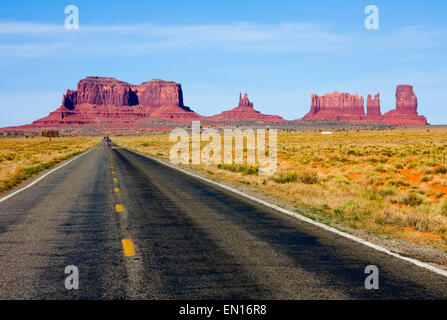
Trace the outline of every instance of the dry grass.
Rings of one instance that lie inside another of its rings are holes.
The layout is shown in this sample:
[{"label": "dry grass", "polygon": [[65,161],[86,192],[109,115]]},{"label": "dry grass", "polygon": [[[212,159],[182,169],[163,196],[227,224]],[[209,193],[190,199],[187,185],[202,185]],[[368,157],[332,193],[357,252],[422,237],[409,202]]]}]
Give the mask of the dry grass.
[{"label": "dry grass", "polygon": [[78,137],[76,138],[66,137],[54,139],[50,142],[48,138],[34,138],[30,139],[22,138],[8,138],[0,139],[0,192],[6,191],[14,186],[44,170],[50,168],[64,160],[76,155],[89,149],[99,142],[99,138]]},{"label": "dry grass", "polygon": [[[447,172],[445,160],[447,149],[447,129],[427,129],[337,132],[331,135],[323,135],[319,133],[278,133],[278,171],[273,177],[263,177],[244,167],[220,166],[212,165],[192,166],[213,178],[251,186],[259,191],[294,205],[298,208],[307,208],[324,221],[336,221],[351,227],[420,243],[447,250]],[[172,144],[166,135],[118,137],[114,139],[118,144],[158,157],[167,158]]]}]

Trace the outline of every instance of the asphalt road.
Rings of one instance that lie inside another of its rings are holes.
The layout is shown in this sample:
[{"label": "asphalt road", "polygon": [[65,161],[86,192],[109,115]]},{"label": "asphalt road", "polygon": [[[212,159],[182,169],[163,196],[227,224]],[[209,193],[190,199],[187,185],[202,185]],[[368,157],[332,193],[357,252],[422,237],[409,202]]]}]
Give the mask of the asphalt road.
[{"label": "asphalt road", "polygon": [[[447,295],[447,278],[289,216],[203,181],[196,179],[142,156],[118,147],[101,145],[46,177],[30,188],[0,203],[0,299],[445,299]],[[376,265],[379,270],[379,290],[367,290],[363,284],[367,275],[364,271],[367,265]],[[76,265],[79,271],[79,290],[65,289],[65,266]]]}]

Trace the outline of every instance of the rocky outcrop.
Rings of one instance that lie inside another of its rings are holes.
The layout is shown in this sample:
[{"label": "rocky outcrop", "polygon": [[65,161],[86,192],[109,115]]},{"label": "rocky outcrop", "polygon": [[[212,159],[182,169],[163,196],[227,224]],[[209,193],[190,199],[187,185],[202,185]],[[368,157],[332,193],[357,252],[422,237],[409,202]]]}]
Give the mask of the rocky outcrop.
[{"label": "rocky outcrop", "polygon": [[380,104],[380,93],[377,93],[374,97],[373,99],[371,95],[368,95],[367,100],[367,109],[366,120],[369,121],[382,121],[382,116]]},{"label": "rocky outcrop", "polygon": [[157,79],[137,85],[133,85],[113,78],[99,77],[88,77],[78,82],[77,90],[67,90],[62,99],[62,105],[48,116],[32,123],[36,127],[53,126],[94,125],[99,126],[103,123],[112,122],[118,122],[131,123],[146,118],[152,117],[164,120],[187,121],[201,119],[199,115],[184,105],[181,84]]},{"label": "rocky outcrop", "polygon": [[88,77],[85,79],[80,80],[76,91],[71,90],[67,90],[63,98],[63,105],[70,109],[79,104],[105,105],[118,106],[131,106],[135,105],[154,106],[170,105],[184,107],[181,85],[177,83],[156,79],[137,85],[133,85],[112,78],[96,77]]},{"label": "rocky outcrop", "polygon": [[356,95],[335,92],[321,96],[312,93],[311,111],[303,117],[305,119],[313,119],[331,121],[341,121],[354,123],[371,122],[382,122],[387,124],[403,126],[411,126],[428,125],[426,118],[417,114],[417,98],[413,91],[413,87],[409,85],[398,85],[396,91],[396,109],[390,111],[382,115],[380,104],[380,94],[378,93],[373,97],[368,94],[367,101],[367,114],[364,113],[364,99]]},{"label": "rocky outcrop", "polygon": [[156,79],[136,85],[131,84],[108,77],[88,77],[79,81],[76,90],[67,90],[62,98],[62,105],[46,117],[35,121],[31,125],[21,126],[25,129],[47,127],[72,127],[83,126],[100,128],[106,126],[120,128],[126,127],[135,128],[151,121],[165,120],[179,122],[189,122],[193,120],[206,120],[216,122],[256,121],[269,122],[280,122],[285,120],[278,116],[264,115],[253,108],[253,103],[249,101],[247,94],[240,96],[238,107],[212,117],[204,117],[194,112],[188,107],[184,105],[181,85],[178,83]]},{"label": "rocky outcrop", "polygon": [[364,104],[364,98],[357,95],[359,94],[353,95],[346,93],[335,92],[331,94],[326,94],[322,97],[312,93],[311,111],[303,117],[305,119],[313,119],[335,121],[345,121],[349,122],[354,121],[361,121],[365,119]]},{"label": "rocky outcrop", "polygon": [[132,89],[131,85],[125,82],[119,81],[113,78],[95,77],[88,77],[78,82],[78,86],[76,91],[68,90],[67,91],[63,98],[63,105],[68,108],[72,108],[76,105],[84,104],[99,105],[124,106],[138,105],[138,100],[135,93]]},{"label": "rocky outcrop", "polygon": [[[161,122],[158,120],[166,120],[180,122],[189,122],[193,120],[202,120],[214,122],[281,122],[285,121],[282,117],[275,115],[265,115],[256,110],[246,94],[240,94],[238,106],[232,109],[210,117],[204,117],[194,112],[188,107],[184,105],[182,89],[179,83],[157,79],[135,85],[112,78],[102,77],[88,77],[79,81],[77,90],[67,90],[62,98],[62,105],[45,117],[25,126],[4,128],[14,130],[50,127],[72,127],[83,126],[99,128],[136,128],[140,126],[148,127],[152,123]],[[366,116],[364,109],[364,98],[357,95],[336,92],[322,96],[312,94],[311,111],[305,115],[304,119],[311,119],[357,123],[366,122],[381,122],[393,125],[427,125],[427,119],[417,113],[418,101],[411,85],[399,85],[396,90],[396,108],[382,115],[380,105],[380,96],[378,92],[374,97],[368,95]]]},{"label": "rocky outcrop", "polygon": [[124,124],[131,126],[144,119],[152,119],[167,120],[179,122],[188,122],[194,120],[203,120],[229,122],[244,121],[280,122],[285,120],[278,116],[265,115],[254,109],[246,94],[240,97],[238,107],[212,117],[203,117],[193,111],[188,107],[184,105],[181,85],[177,83],[156,79],[137,85],[130,84],[113,78],[101,77],[88,77],[79,81],[76,90],[67,90],[63,96],[61,106],[56,110],[46,117],[33,122],[30,127],[75,126],[87,126],[100,127],[106,124],[113,124],[117,126]]},{"label": "rocky outcrop", "polygon": [[238,107],[242,108],[240,109],[246,108],[253,109],[254,107],[253,103],[248,99],[248,97],[247,93],[244,93],[244,97],[242,99],[242,95],[240,92],[239,101]]},{"label": "rocky outcrop", "polygon": [[179,106],[183,109],[185,107],[183,103],[183,96],[181,87],[180,83],[170,82],[158,79],[155,79],[150,81],[143,83],[137,86],[132,86],[132,90],[136,93],[138,104],[142,105],[165,106]]},{"label": "rocky outcrop", "polygon": [[236,122],[234,121],[243,122],[253,122],[251,121],[260,122],[280,122],[285,121],[282,117],[275,115],[266,115],[254,109],[253,104],[248,98],[247,92],[243,97],[240,93],[239,102],[238,106],[232,109],[211,117],[207,117],[206,120],[212,121],[225,122]]},{"label": "rocky outcrop", "polygon": [[383,115],[383,121],[388,124],[406,126],[427,125],[427,119],[423,116],[419,115],[417,111],[418,104],[416,96],[411,85],[398,85],[396,91],[396,109],[392,110],[388,112]]},{"label": "rocky outcrop", "polygon": [[403,113],[417,113],[417,107],[418,105],[417,98],[413,90],[413,86],[409,85],[399,85],[396,89],[396,110]]}]

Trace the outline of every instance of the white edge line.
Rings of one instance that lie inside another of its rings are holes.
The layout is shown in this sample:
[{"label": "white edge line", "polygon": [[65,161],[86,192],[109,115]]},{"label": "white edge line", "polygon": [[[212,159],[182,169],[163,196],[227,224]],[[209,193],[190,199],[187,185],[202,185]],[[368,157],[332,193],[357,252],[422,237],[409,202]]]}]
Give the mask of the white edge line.
[{"label": "white edge line", "polygon": [[313,220],[302,215],[290,211],[250,195],[228,186],[193,173],[153,157],[130,149],[123,148],[127,150],[148,158],[168,167],[175,169],[189,175],[207,182],[213,184],[237,194],[268,207],[296,218],[300,220],[319,227],[323,229],[362,244],[366,246],[389,255],[411,263],[415,265],[429,270],[442,276],[447,277],[447,271],[436,267],[416,259],[403,256],[388,249],[347,233]]},{"label": "white edge line", "polygon": [[32,182],[20,189],[2,198],[0,198],[0,203],[1,203],[5,201],[23,191],[31,187],[52,173],[64,167],[73,161],[79,158],[80,157],[85,155],[97,147],[98,145],[94,147],[71,159],[68,161],[60,165],[46,173],[41,176]]}]

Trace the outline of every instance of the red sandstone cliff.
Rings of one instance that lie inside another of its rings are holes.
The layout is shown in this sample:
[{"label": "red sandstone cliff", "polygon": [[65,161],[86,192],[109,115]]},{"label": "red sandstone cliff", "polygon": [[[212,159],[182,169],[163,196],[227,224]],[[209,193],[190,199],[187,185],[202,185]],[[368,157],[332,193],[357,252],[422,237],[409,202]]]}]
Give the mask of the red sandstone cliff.
[{"label": "red sandstone cliff", "polygon": [[357,95],[352,95],[348,93],[341,93],[335,92],[331,94],[326,94],[322,97],[312,93],[311,111],[303,117],[305,119],[313,119],[335,121],[361,121],[365,119],[364,104],[364,98]]},{"label": "red sandstone cliff", "polygon": [[241,94],[240,94],[238,106],[232,109],[213,116],[205,119],[212,121],[227,122],[242,121],[249,121],[272,122],[280,122],[285,121],[282,117],[275,115],[265,115],[258,111],[254,109],[253,104],[248,98],[247,93],[245,93],[243,98]]},{"label": "red sandstone cliff", "polygon": [[392,110],[388,112],[383,115],[383,122],[394,125],[403,125],[407,126],[418,125],[428,125],[427,120],[424,116],[420,116],[417,111],[418,104],[416,95],[414,93],[412,85],[398,85],[396,91],[396,109]]},{"label": "red sandstone cliff", "polygon": [[88,77],[79,81],[77,90],[67,90],[62,99],[62,105],[48,116],[33,122],[31,126],[38,127],[51,126],[96,125],[100,126],[103,122],[120,122],[131,123],[144,118],[153,117],[164,120],[185,121],[200,119],[202,117],[183,104],[183,96],[180,84],[156,79],[139,85],[133,85],[113,78],[95,77]]},{"label": "red sandstone cliff", "polygon": [[240,98],[238,107],[212,117],[202,117],[184,105],[181,84],[155,79],[136,86],[113,78],[97,77],[88,77],[79,81],[76,90],[67,90],[62,99],[62,105],[48,116],[35,121],[26,127],[71,126],[83,125],[99,127],[107,123],[119,126],[125,124],[138,126],[138,121],[149,118],[185,122],[183,121],[202,120],[230,122],[239,121],[251,121],[280,122],[285,120],[278,116],[265,115],[254,109],[246,94]]},{"label": "red sandstone cliff", "polygon": [[388,112],[382,115],[380,105],[380,96],[378,92],[374,97],[368,94],[367,103],[367,112],[366,117],[364,111],[364,99],[356,94],[355,96],[347,93],[340,93],[336,92],[322,96],[312,94],[311,111],[303,117],[306,119],[314,119],[332,121],[341,121],[358,123],[367,121],[370,122],[381,122],[393,125],[407,126],[428,125],[426,118],[417,114],[417,98],[413,91],[413,87],[408,85],[398,85],[396,91],[396,109]]},{"label": "red sandstone cliff", "polygon": [[[246,93],[239,96],[239,106],[211,117],[202,117],[183,104],[182,86],[178,83],[155,79],[136,86],[113,78],[95,77],[88,77],[79,81],[77,90],[67,90],[62,99],[62,105],[46,117],[35,121],[30,125],[14,127],[14,130],[38,128],[43,127],[73,127],[84,125],[100,128],[107,124],[111,124],[117,127],[138,127],[147,120],[156,119],[179,121],[203,120],[223,122],[249,121],[266,122],[281,122],[285,120],[279,116],[273,115],[265,115],[255,110]],[[368,95],[366,116],[364,110],[364,98],[357,95],[336,92],[322,96],[312,94],[311,111],[303,118],[324,120],[353,122],[378,121],[394,125],[427,125],[427,119],[417,113],[417,98],[413,91],[413,87],[408,85],[399,85],[396,90],[396,109],[382,115],[380,108],[380,98],[379,93],[372,97]]]}]

